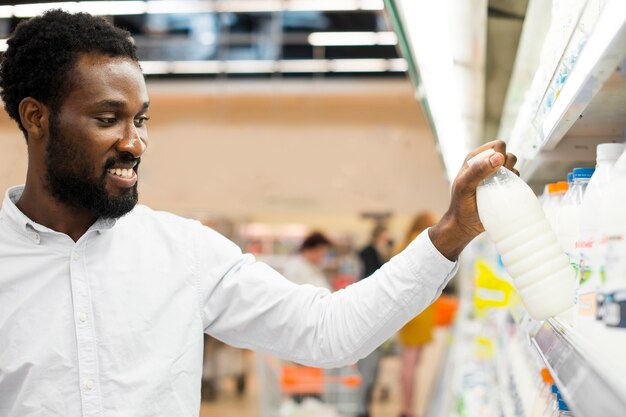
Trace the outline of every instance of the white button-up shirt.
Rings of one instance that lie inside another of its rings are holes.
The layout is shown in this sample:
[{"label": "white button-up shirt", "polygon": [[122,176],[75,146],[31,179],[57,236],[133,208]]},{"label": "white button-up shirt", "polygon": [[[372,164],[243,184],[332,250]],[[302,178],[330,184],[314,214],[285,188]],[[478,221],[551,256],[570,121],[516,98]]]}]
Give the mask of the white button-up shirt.
[{"label": "white button-up shirt", "polygon": [[237,347],[250,348],[304,364],[323,367],[342,366],[362,358],[435,299],[455,271],[455,265],[440,254],[424,233],[371,277],[336,293],[309,285],[297,286],[249,254],[243,254],[235,244],[198,222],[139,206],[118,221],[98,220],[78,241],[31,221],[15,205],[24,187],[14,187],[7,192],[0,214],[0,417],[111,417],[198,416],[203,352],[203,332]]}]

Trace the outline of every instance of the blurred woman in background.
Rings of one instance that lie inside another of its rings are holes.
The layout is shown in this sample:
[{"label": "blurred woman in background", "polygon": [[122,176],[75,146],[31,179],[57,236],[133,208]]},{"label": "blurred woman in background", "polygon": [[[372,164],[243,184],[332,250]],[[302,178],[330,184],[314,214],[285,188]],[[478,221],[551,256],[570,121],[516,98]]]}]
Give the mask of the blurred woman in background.
[{"label": "blurred woman in background", "polygon": [[[414,392],[415,394],[415,380],[417,371],[417,367],[422,353],[422,348],[432,340],[432,334],[435,321],[435,313],[434,304],[431,304],[417,316],[405,325],[399,332],[399,343],[401,347],[401,369],[402,412],[401,417],[414,417],[415,403]],[[398,252],[407,246],[422,232],[437,222],[438,218],[433,212],[424,211],[417,215],[413,221],[406,235],[405,240]]]}]

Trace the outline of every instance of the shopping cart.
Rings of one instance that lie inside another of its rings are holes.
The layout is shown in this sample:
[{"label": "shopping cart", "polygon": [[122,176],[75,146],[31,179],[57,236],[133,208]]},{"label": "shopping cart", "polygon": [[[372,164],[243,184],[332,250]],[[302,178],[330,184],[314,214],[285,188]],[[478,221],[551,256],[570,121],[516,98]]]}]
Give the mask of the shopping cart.
[{"label": "shopping cart", "polygon": [[357,415],[359,411],[358,397],[361,384],[361,377],[356,367],[352,366],[332,369],[324,369],[302,366],[287,362],[268,355],[257,354],[256,359],[261,417],[289,417],[293,415],[317,417],[335,416],[342,417],[352,417]]}]

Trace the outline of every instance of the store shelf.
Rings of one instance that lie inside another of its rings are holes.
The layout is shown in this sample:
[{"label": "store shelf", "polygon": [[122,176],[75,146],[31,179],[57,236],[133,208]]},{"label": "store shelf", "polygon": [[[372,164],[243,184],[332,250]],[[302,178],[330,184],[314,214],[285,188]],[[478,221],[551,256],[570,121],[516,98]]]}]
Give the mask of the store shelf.
[{"label": "store shelf", "polygon": [[610,366],[610,362],[605,358],[600,357],[588,344],[567,325],[557,319],[551,319],[543,324],[535,335],[532,340],[549,369],[559,389],[570,408],[577,417],[623,417],[626,412],[626,381],[616,368]]},{"label": "store shelf", "polygon": [[[600,11],[598,1],[588,0],[585,7],[580,7],[580,13],[556,64],[544,60],[543,64],[549,68],[540,67],[536,69],[535,77],[517,117],[508,139],[509,149],[519,156],[519,169],[526,182],[539,184],[564,178],[570,168],[585,162],[593,163],[595,156],[595,147],[599,142],[622,141],[626,124],[626,76],[623,63],[626,56],[626,2],[617,0],[607,1]],[[519,90],[516,95],[512,93],[510,100],[519,100]]]}]

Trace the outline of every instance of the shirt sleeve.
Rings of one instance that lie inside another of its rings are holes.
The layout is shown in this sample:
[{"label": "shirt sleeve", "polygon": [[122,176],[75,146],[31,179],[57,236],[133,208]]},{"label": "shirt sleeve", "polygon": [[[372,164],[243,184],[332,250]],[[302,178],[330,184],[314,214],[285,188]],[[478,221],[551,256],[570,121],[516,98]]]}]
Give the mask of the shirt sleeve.
[{"label": "shirt sleeve", "polygon": [[204,329],[206,333],[231,345],[263,352],[306,365],[320,367],[337,367],[353,363],[367,355],[436,299],[458,268],[457,263],[449,261],[433,246],[426,231],[419,236],[402,252],[394,257],[370,277],[335,293],[309,285],[297,285],[289,281],[267,265],[256,261],[252,255],[242,253],[235,244],[208,228],[202,227],[196,242],[196,271]]}]

